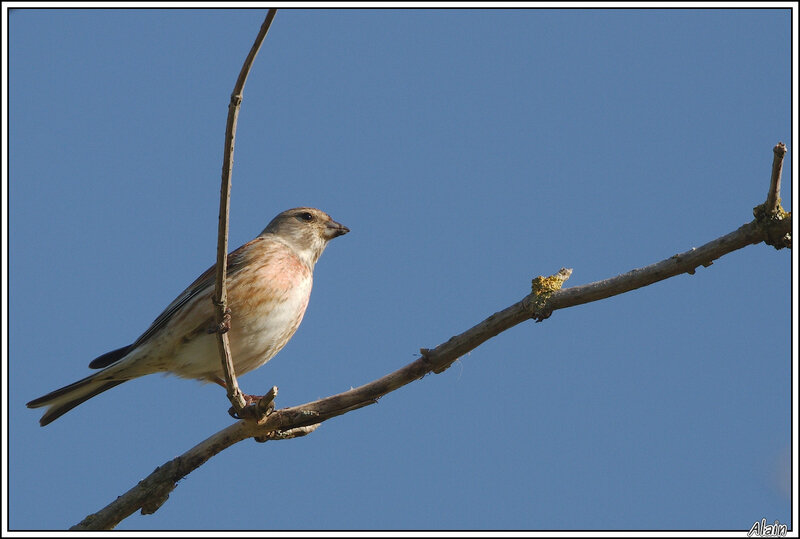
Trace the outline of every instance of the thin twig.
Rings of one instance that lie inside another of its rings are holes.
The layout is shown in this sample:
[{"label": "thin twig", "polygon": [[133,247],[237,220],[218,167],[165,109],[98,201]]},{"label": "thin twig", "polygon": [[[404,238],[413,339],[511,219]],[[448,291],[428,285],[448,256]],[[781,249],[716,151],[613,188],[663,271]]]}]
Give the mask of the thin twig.
[{"label": "thin twig", "polygon": [[252,65],[271,24],[277,10],[270,8],[240,72],[230,99],[226,128],[224,157],[221,182],[215,293],[213,300],[215,307],[215,315],[217,326],[218,346],[226,383],[227,395],[233,407],[240,415],[246,404],[236,378],[227,332],[230,326],[231,319],[236,313],[231,313],[227,306],[227,292],[225,278],[227,271],[228,234],[229,222],[230,193],[236,130],[243,89]]},{"label": "thin twig", "polygon": [[[71,529],[111,529],[120,521],[141,508],[149,512],[161,505],[179,480],[224,449],[247,438],[254,438],[258,441],[276,440],[305,435],[326,420],[377,402],[379,398],[432,372],[441,372],[449,365],[487,340],[516,325],[532,318],[543,318],[553,311],[614,296],[684,273],[693,274],[699,266],[708,267],[718,258],[749,245],[765,241],[770,234],[791,234],[792,218],[788,213],[766,225],[753,221],[728,234],[699,247],[670,257],[657,263],[602,281],[548,292],[542,301],[541,287],[513,305],[490,316],[473,327],[430,350],[424,349],[421,358],[372,382],[339,394],[301,405],[278,410],[258,421],[241,420],[215,434],[177,458],[156,469],[151,475],[99,512],[89,516]],[[562,270],[551,278],[556,280],[568,278],[568,270]]]},{"label": "thin twig", "polygon": [[783,162],[787,149],[783,142],[779,142],[773,149],[774,155],[773,161],[770,186],[765,205],[765,211],[769,214],[775,212],[780,202],[780,194],[782,170]]}]

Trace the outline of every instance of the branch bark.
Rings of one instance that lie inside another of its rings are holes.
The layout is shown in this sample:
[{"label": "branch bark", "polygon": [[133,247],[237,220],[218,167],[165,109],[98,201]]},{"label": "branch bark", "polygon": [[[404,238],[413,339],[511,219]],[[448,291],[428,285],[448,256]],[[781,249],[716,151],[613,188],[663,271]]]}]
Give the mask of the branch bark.
[{"label": "branch bark", "polygon": [[298,437],[309,433],[324,421],[362,407],[377,403],[381,397],[432,372],[440,373],[460,357],[504,331],[529,319],[544,320],[556,310],[603,299],[630,291],[684,273],[693,275],[700,266],[709,267],[716,259],[751,244],[768,243],[774,237],[788,238],[788,247],[791,243],[792,215],[778,208],[770,214],[764,214],[730,233],[698,247],[672,256],[659,262],[608,279],[570,288],[558,289],[571,270],[562,270],[552,277],[533,279],[532,292],[516,303],[490,316],[471,328],[432,349],[422,349],[420,358],[397,370],[369,383],[342,393],[301,405],[278,410],[260,419],[243,419],[218,432],[180,456],[159,467],[145,479],[102,510],[87,517],[71,530],[109,529],[140,508],[143,514],[153,513],[164,502],[179,480],[221,451],[244,439],[253,438],[260,442]]},{"label": "branch bark", "polygon": [[267,14],[254,43],[242,67],[230,99],[226,129],[224,155],[222,171],[217,249],[215,294],[213,300],[215,307],[216,330],[218,347],[225,378],[227,395],[236,413],[241,416],[246,404],[243,394],[238,385],[233,364],[227,332],[230,327],[232,314],[227,306],[227,292],[225,280],[227,265],[230,194],[236,131],[243,90],[252,65],[270,27],[277,10],[271,8]]}]

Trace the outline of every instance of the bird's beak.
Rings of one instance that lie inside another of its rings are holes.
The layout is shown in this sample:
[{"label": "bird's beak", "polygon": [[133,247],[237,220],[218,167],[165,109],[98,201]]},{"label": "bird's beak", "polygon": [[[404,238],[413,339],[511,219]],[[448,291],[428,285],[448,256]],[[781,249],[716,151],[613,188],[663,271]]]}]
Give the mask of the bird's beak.
[{"label": "bird's beak", "polygon": [[331,220],[326,224],[325,236],[329,240],[347,233],[350,231],[347,227],[335,221]]}]

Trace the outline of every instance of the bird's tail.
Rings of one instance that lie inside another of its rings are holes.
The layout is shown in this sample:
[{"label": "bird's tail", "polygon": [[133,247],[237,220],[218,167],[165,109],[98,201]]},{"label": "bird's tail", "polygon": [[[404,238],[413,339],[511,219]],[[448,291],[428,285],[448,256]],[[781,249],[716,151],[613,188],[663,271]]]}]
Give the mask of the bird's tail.
[{"label": "bird's tail", "polygon": [[26,403],[28,408],[37,408],[47,406],[48,408],[39,421],[41,426],[45,426],[77,406],[89,399],[128,380],[129,378],[116,379],[109,377],[109,372],[102,371],[78,381]]}]

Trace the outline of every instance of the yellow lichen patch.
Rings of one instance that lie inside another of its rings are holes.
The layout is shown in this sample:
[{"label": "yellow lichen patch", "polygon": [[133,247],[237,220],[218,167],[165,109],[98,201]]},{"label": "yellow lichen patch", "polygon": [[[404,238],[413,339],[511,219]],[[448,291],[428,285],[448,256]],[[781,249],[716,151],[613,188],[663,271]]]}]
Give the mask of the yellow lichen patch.
[{"label": "yellow lichen patch", "polygon": [[562,288],[564,282],[570,277],[572,270],[563,268],[557,274],[546,277],[540,276],[533,278],[531,288],[532,294],[527,298],[528,306],[532,317],[538,321],[544,320],[550,316],[551,310],[547,309],[547,300],[554,292]]},{"label": "yellow lichen patch", "polygon": [[564,282],[568,279],[572,272],[571,269],[562,268],[557,274],[546,277],[542,276],[539,276],[533,279],[531,289],[532,293],[541,296],[548,296],[554,292],[562,288]]},{"label": "yellow lichen patch", "polygon": [[781,220],[786,218],[792,214],[788,212],[780,205],[781,199],[778,197],[775,211],[768,214],[765,209],[765,204],[761,204],[753,208],[753,214],[757,221],[772,220]]}]

